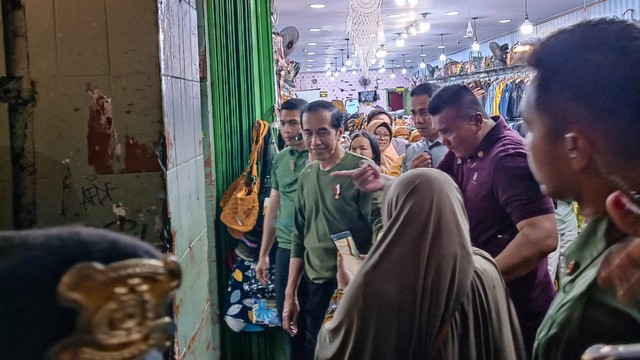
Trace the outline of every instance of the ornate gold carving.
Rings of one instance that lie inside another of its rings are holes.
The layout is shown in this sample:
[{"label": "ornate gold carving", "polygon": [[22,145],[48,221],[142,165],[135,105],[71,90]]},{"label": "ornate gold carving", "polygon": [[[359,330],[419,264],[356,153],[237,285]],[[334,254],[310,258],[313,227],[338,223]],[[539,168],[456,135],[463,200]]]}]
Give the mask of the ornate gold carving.
[{"label": "ornate gold carving", "polygon": [[78,360],[82,359],[107,360],[140,359],[152,348],[164,349],[169,343],[171,319],[166,316],[168,295],[180,286],[181,272],[178,262],[172,256],[162,260],[148,259],[132,259],[111,264],[106,266],[96,263],[81,263],[70,269],[62,278],[58,286],[59,302],[65,306],[76,308],[79,312],[74,334],[56,345],[49,351],[48,359],[59,360]]}]

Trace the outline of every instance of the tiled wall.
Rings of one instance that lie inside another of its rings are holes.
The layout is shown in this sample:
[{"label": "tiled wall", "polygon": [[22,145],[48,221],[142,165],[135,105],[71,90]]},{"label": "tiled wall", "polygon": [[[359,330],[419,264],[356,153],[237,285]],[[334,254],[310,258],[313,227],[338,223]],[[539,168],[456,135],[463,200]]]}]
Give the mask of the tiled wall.
[{"label": "tiled wall", "polygon": [[176,297],[176,312],[178,327],[176,351],[179,359],[213,359],[219,355],[219,338],[213,336],[214,330],[210,309],[218,307],[213,302],[210,289],[209,242],[207,220],[205,209],[205,168],[203,152],[201,105],[201,90],[199,76],[198,37],[198,15],[196,0],[173,1],[169,0],[159,0],[158,4],[160,28],[160,54],[164,124],[164,133],[167,138],[169,157],[167,176],[168,204],[175,244],[175,253],[183,269],[183,283]]},{"label": "tiled wall", "polygon": [[360,104],[360,112],[366,113],[374,106],[378,105],[388,109],[387,89],[401,87],[407,87],[412,83],[409,74],[402,75],[399,69],[396,69],[396,78],[391,78],[389,69],[383,73],[379,73],[375,71],[369,72],[369,80],[372,82],[366,88],[360,85],[359,81],[362,76],[360,73],[354,75],[349,71],[342,73],[333,81],[322,72],[303,72],[299,73],[296,79],[296,90],[319,90],[328,92],[328,97],[325,99],[329,101],[336,99],[344,101],[358,98],[358,92],[377,89],[379,100],[377,102]]}]

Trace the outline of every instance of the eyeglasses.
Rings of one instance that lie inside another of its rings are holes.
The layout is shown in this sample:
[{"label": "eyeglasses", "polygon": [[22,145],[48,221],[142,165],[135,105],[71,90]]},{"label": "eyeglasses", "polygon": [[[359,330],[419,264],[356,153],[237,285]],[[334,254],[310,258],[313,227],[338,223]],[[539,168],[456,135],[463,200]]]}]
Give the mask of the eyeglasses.
[{"label": "eyeglasses", "polygon": [[377,138],[388,139],[390,138],[390,134],[386,133],[382,133],[374,132],[374,134]]}]

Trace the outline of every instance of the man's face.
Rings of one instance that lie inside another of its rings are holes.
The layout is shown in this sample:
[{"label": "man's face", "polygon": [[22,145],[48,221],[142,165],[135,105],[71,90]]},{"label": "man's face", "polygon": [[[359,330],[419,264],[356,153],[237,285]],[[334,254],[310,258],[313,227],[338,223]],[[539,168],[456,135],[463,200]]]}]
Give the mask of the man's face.
[{"label": "man's face", "polygon": [[284,141],[287,146],[298,146],[302,144],[302,140],[296,140],[295,138],[301,131],[301,123],[300,119],[301,111],[299,110],[280,110],[280,120],[279,125],[280,133]]},{"label": "man's face", "polygon": [[443,144],[459,158],[463,158],[469,156],[477,147],[481,140],[480,134],[481,128],[477,123],[472,116],[464,116],[459,112],[452,108],[446,108],[437,115],[432,116],[433,124],[442,138]]},{"label": "man's face", "polygon": [[543,191],[547,194],[555,198],[564,199],[568,200],[572,198],[571,181],[566,181],[572,177],[567,175],[570,167],[567,161],[567,157],[562,155],[567,154],[567,149],[563,142],[557,140],[557,136],[551,136],[548,126],[551,119],[546,118],[538,111],[534,105],[536,101],[536,93],[535,86],[532,84],[529,88],[523,107],[524,120],[527,126],[528,132],[526,139],[526,144],[529,166],[535,178],[542,186]]},{"label": "man's face", "polygon": [[336,131],[331,125],[330,113],[327,111],[319,111],[317,112],[306,112],[303,117],[302,121],[303,125],[303,130],[302,130],[304,142],[307,148],[311,152],[311,156],[316,160],[321,161],[326,161],[338,150],[339,144],[339,140],[343,133],[343,129]]},{"label": "man's face", "polygon": [[438,133],[434,127],[432,123],[432,118],[428,111],[428,107],[430,99],[430,97],[426,95],[419,95],[411,98],[411,103],[412,109],[411,111],[416,128],[421,136],[428,139],[433,140],[438,137]]}]

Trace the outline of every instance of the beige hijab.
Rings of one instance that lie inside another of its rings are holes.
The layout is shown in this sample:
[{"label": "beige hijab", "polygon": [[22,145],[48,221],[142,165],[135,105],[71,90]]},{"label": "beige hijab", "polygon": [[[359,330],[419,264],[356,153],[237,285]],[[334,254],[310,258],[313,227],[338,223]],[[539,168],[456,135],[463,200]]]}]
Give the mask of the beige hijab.
[{"label": "beige hijab", "polygon": [[[382,207],[382,213],[385,230],[370,252],[367,260],[347,288],[332,321],[325,324],[319,333],[315,359],[427,359],[443,328],[449,327],[448,334],[437,355],[439,359],[450,359],[452,354],[465,355],[459,359],[518,359],[511,337],[493,339],[494,333],[474,333],[474,327],[490,321],[468,322],[475,316],[474,309],[474,261],[471,250],[467,218],[460,191],[448,175],[434,169],[416,169],[402,175],[386,189]],[[495,347],[490,357],[483,356],[483,346],[486,342]],[[511,334],[510,324],[501,322],[494,325],[506,329],[496,335]],[[496,281],[501,285],[498,294],[503,297],[507,295],[499,273]],[[502,346],[495,344],[504,342],[511,351],[503,351]],[[458,315],[459,309],[465,309],[462,317]],[[510,313],[508,305],[505,309],[496,309]],[[483,338],[473,342],[477,334]],[[492,313],[488,318],[501,317]],[[502,302],[510,305],[508,298]]]},{"label": "beige hijab", "polygon": [[391,168],[392,169],[397,160],[398,160],[399,156],[392,144],[393,131],[390,125],[382,120],[375,120],[370,123],[367,127],[367,131],[373,134],[377,128],[381,127],[385,127],[389,132],[390,136],[389,141],[389,146],[383,152],[381,148],[381,167],[388,172]]}]

